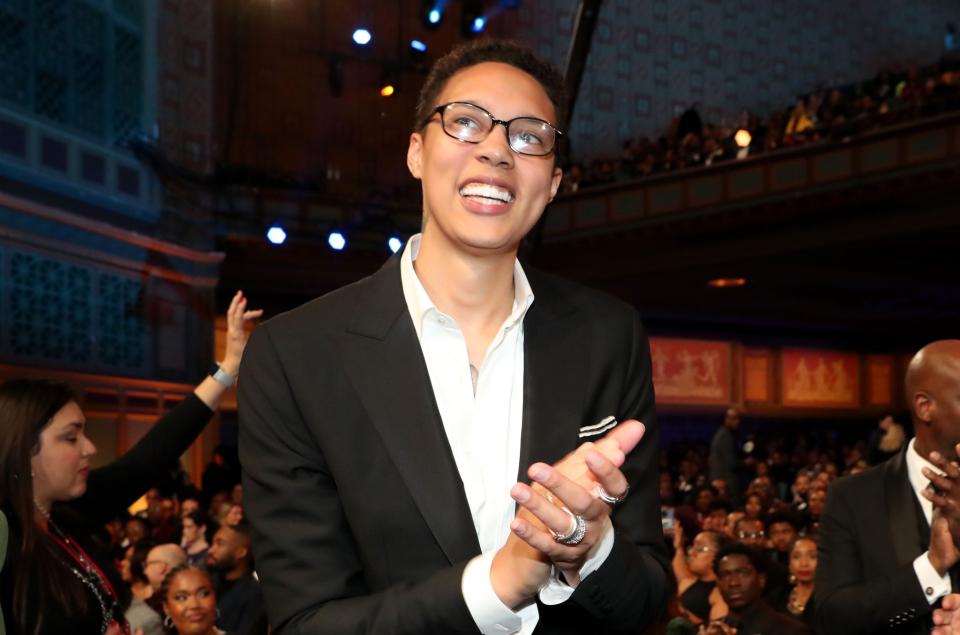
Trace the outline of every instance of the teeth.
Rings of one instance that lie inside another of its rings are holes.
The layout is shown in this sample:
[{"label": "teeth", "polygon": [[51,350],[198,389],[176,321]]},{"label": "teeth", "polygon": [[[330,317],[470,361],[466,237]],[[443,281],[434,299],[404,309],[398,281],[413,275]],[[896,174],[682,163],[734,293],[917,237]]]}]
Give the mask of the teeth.
[{"label": "teeth", "polygon": [[461,188],[460,193],[463,196],[468,196],[479,197],[496,200],[508,203],[513,201],[513,196],[508,190],[489,184],[473,182],[475,183],[469,183]]}]

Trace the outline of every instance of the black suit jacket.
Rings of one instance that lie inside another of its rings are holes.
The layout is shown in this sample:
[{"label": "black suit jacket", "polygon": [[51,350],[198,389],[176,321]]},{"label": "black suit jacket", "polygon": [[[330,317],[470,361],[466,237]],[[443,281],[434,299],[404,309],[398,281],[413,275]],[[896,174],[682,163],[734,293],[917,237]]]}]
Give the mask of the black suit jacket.
[{"label": "black suit jacket", "polygon": [[[277,633],[332,634],[373,633],[377,634],[478,633],[461,593],[462,569],[480,550],[465,494],[442,424],[416,334],[402,294],[398,257],[393,257],[377,274],[266,322],[253,333],[245,353],[239,391],[240,447],[245,499],[252,527],[256,560],[271,621]],[[532,270],[527,275],[536,298],[525,318],[525,364],[520,479],[533,461],[555,462],[580,445],[579,429],[609,415],[640,418],[647,426],[646,436],[624,466],[632,494],[613,516],[618,535],[612,552],[601,568],[581,583],[569,601],[557,607],[541,607],[537,633],[638,632],[666,603],[668,568],[658,513],[656,448],[657,434],[648,344],[635,311],[616,300]]]},{"label": "black suit jacket", "polygon": [[908,479],[905,455],[904,450],[886,462],[857,475],[842,478],[831,485],[821,517],[818,561],[815,582],[817,632],[827,635],[854,635],[864,633],[929,634],[931,609],[914,571],[912,562],[926,550],[929,542],[929,529]]}]

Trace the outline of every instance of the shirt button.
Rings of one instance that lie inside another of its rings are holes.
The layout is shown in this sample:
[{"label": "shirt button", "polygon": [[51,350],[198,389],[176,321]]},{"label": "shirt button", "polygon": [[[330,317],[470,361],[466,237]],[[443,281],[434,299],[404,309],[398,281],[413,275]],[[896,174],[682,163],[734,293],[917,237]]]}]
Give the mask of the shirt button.
[{"label": "shirt button", "polygon": [[447,321],[446,318],[441,316],[440,318],[439,316],[437,321],[442,325],[446,325]]},{"label": "shirt button", "polygon": [[932,587],[928,587],[925,589],[925,593],[929,596],[931,596],[934,594],[934,590]]}]

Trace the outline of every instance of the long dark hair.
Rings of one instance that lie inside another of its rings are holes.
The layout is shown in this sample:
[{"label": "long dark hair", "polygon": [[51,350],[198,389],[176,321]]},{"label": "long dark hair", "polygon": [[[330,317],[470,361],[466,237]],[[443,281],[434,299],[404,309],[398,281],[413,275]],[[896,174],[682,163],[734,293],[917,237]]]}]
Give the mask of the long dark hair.
[{"label": "long dark hair", "polygon": [[50,597],[69,615],[83,615],[89,610],[89,598],[83,585],[72,576],[58,576],[50,573],[63,569],[56,547],[36,524],[31,460],[40,450],[40,435],[60,409],[76,399],[73,390],[64,383],[44,380],[10,380],[0,385],[0,508],[8,517],[11,529],[11,537],[8,549],[8,566],[3,569],[5,584],[12,576],[12,618],[20,633],[37,635],[43,631],[43,616],[38,605]]}]

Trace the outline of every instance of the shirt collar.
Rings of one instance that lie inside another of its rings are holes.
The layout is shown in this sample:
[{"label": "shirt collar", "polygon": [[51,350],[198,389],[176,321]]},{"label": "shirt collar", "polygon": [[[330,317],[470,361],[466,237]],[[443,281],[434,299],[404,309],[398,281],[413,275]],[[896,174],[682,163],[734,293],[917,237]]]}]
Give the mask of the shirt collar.
[{"label": "shirt collar", "polygon": [[924,457],[919,454],[915,448],[915,438],[910,440],[906,452],[906,461],[909,481],[916,494],[923,501],[927,500],[921,496],[921,492],[929,485],[930,481],[922,472],[922,468],[926,467],[936,473],[941,473],[941,471]]},{"label": "shirt collar", "polygon": [[[433,312],[440,313],[427,293],[415,271],[413,264],[418,255],[422,233],[412,235],[408,241],[401,256],[400,269],[403,294],[419,340],[421,338],[424,318]],[[534,300],[534,295],[519,260],[515,259],[513,275],[515,295],[510,316],[506,319],[504,326],[509,327],[521,321]]]}]

